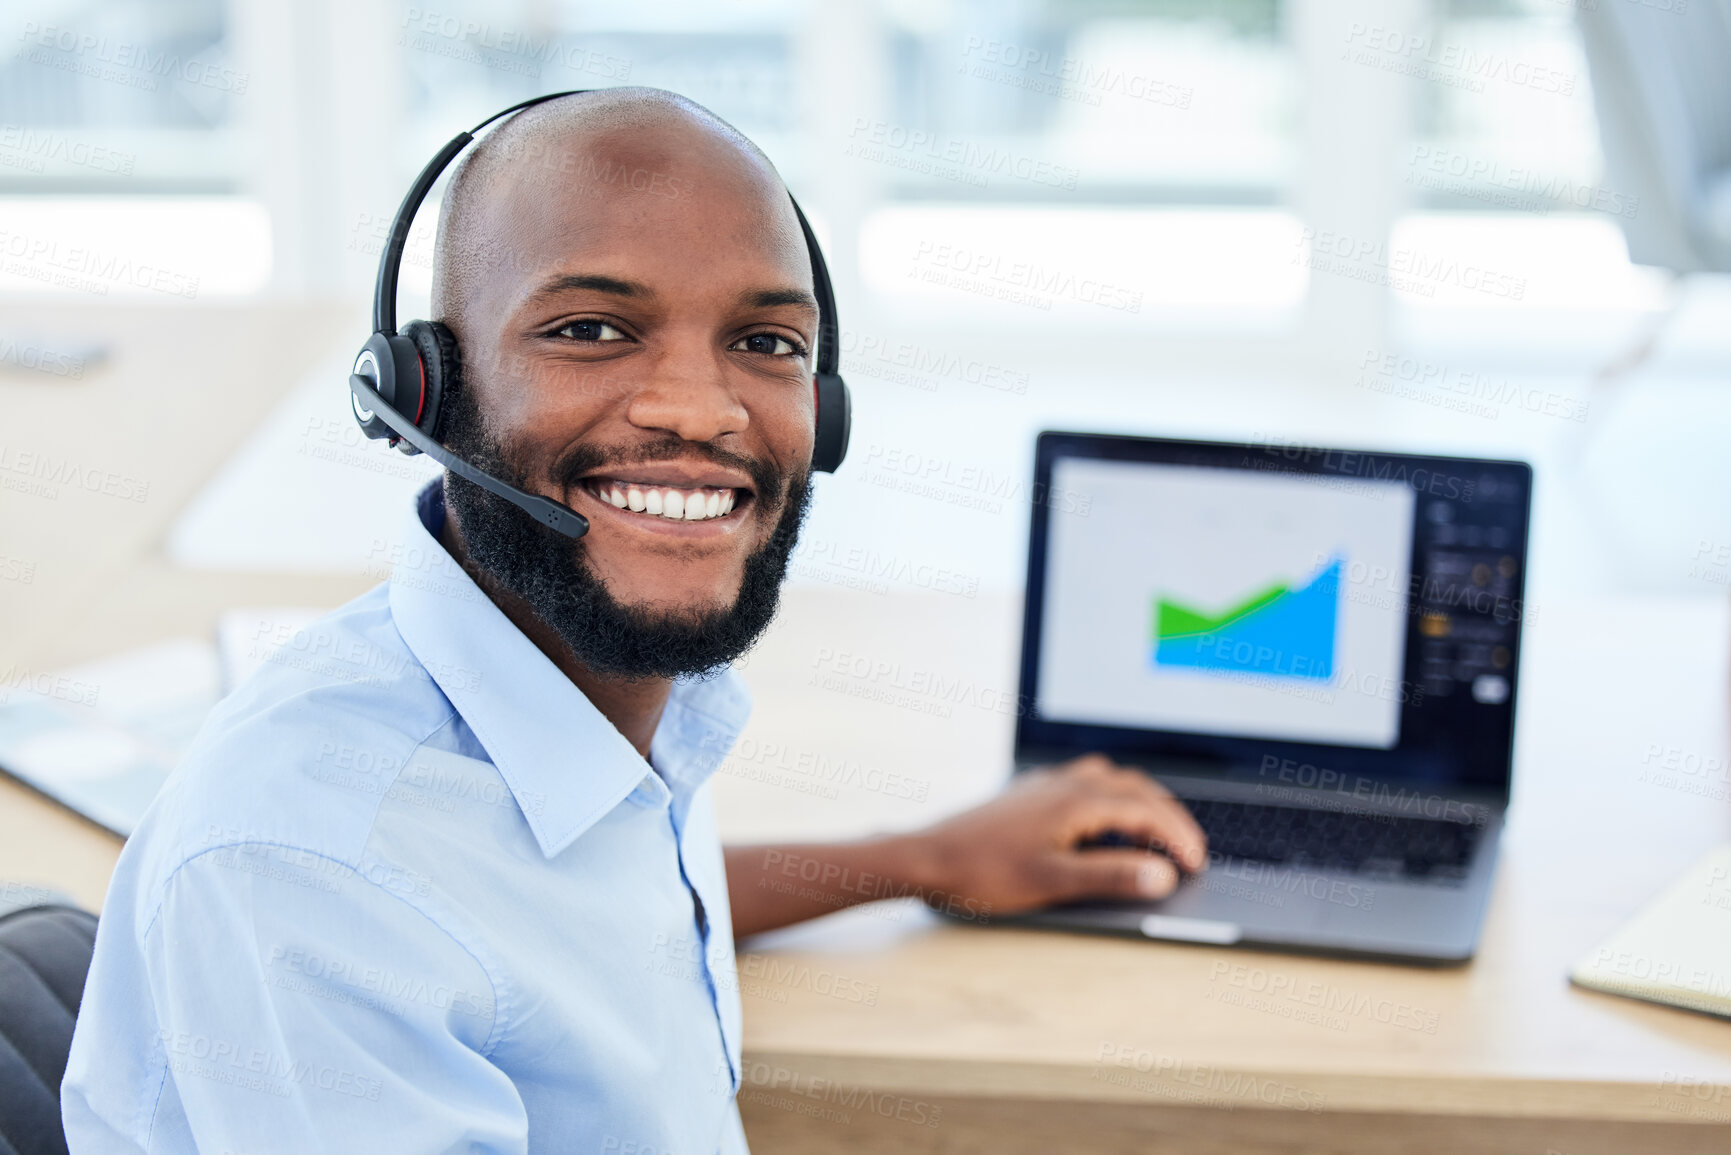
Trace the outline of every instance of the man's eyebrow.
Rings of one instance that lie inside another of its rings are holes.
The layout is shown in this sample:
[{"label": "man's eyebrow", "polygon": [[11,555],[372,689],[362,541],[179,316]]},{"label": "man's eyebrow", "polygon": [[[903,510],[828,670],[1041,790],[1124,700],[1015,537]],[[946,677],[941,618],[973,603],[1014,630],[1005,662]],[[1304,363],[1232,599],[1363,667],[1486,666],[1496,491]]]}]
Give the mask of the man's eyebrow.
[{"label": "man's eyebrow", "polygon": [[655,295],[649,287],[640,283],[600,274],[565,274],[551,278],[540,285],[529,295],[528,300],[534,302],[572,291],[590,291],[636,299],[647,298]]},{"label": "man's eyebrow", "polygon": [[766,308],[789,305],[805,306],[817,312],[819,304],[813,294],[803,289],[793,288],[759,290],[745,294],[743,298],[744,303],[750,307]]}]

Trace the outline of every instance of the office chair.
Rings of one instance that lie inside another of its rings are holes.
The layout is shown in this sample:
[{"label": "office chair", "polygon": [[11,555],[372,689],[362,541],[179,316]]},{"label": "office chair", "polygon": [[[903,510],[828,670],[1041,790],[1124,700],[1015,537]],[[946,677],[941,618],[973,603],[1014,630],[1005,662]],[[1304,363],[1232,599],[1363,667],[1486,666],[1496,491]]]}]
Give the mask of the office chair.
[{"label": "office chair", "polygon": [[97,916],[69,906],[35,905],[0,915],[0,1155],[67,1155],[60,1110],[60,1090],[95,937]]}]

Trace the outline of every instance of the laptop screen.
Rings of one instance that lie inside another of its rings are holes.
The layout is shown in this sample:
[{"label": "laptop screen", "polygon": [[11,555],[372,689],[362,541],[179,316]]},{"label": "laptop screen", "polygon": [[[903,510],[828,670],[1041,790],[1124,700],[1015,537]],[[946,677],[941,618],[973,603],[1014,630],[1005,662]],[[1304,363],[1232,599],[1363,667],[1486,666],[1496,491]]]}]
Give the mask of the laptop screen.
[{"label": "laptop screen", "polygon": [[1378,776],[1506,786],[1524,582],[1530,470],[1518,463],[1315,449],[1279,443],[1241,445],[1048,433],[1039,440],[1033,529],[1018,746],[1064,752],[1098,748],[1124,756],[1174,754],[1240,767],[1273,758]]}]

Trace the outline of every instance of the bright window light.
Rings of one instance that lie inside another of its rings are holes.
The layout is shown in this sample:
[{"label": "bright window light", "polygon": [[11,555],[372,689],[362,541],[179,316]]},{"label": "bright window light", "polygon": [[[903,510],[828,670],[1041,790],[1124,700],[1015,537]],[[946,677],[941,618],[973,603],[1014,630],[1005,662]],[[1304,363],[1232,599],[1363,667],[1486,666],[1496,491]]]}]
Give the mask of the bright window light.
[{"label": "bright window light", "polygon": [[1146,209],[968,205],[882,208],[867,218],[861,231],[861,268],[867,286],[884,295],[960,305],[976,302],[1100,320],[1153,316],[1164,310],[1289,310],[1302,304],[1308,281],[1302,259],[1302,224],[1292,213],[1273,209]]},{"label": "bright window light", "polygon": [[1665,275],[1629,262],[1624,236],[1612,219],[1576,213],[1539,218],[1528,214],[1424,213],[1404,216],[1396,222],[1386,251],[1386,268],[1401,303],[1419,308],[1471,309],[1650,310],[1663,307]]},{"label": "bright window light", "polygon": [[170,301],[190,301],[255,294],[267,285],[272,265],[271,223],[262,203],[234,197],[192,197],[17,196],[0,198],[0,292],[43,295],[94,301],[118,297]]}]

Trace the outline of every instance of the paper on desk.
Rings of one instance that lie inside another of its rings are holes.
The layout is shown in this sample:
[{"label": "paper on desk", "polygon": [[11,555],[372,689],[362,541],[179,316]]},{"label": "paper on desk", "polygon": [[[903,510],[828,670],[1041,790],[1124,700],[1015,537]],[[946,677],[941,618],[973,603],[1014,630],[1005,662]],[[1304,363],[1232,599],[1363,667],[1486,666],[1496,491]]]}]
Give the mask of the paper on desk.
[{"label": "paper on desk", "polygon": [[215,643],[192,638],[175,639],[51,674],[17,674],[0,683],[0,769],[118,834],[129,835],[189,746],[215,703],[266,661],[278,647],[324,610],[301,607],[232,610],[219,618]]},{"label": "paper on desk", "polygon": [[1570,977],[1574,983],[1592,989],[1731,1018],[1731,844],[1717,848],[1696,863],[1676,883],[1578,963]]}]

